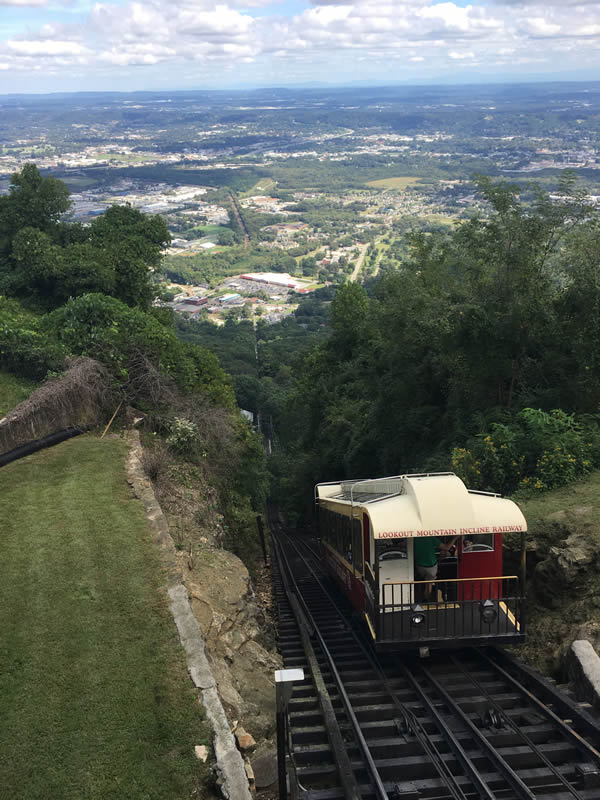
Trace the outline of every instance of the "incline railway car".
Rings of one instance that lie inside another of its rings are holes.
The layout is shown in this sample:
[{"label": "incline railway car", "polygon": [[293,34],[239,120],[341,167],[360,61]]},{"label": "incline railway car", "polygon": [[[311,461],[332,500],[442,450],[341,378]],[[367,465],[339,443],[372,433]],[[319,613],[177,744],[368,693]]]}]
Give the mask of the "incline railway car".
[{"label": "incline railway car", "polygon": [[[452,473],[395,476],[386,478],[318,484],[315,489],[321,543],[329,570],[365,623],[377,649],[386,650],[432,647],[457,647],[471,644],[523,642],[525,629],[525,518],[515,503],[496,494],[468,490],[460,479]],[[520,533],[521,560],[518,575],[503,575],[503,533]]]}]

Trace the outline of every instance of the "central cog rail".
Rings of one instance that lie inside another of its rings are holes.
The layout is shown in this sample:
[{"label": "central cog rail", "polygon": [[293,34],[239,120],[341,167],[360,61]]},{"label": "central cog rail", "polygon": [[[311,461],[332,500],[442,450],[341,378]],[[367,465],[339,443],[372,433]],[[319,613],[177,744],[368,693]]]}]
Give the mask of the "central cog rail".
[{"label": "central cog rail", "polygon": [[304,667],[306,680],[294,688],[288,711],[289,797],[316,800],[341,800],[345,798],[379,800],[598,800],[600,794],[600,724],[576,703],[502,651],[469,649],[436,655],[422,662],[416,657],[377,656],[351,621],[352,612],[323,570],[320,556],[305,538],[281,535],[274,539],[274,580],[279,612],[280,647],[285,667]]}]

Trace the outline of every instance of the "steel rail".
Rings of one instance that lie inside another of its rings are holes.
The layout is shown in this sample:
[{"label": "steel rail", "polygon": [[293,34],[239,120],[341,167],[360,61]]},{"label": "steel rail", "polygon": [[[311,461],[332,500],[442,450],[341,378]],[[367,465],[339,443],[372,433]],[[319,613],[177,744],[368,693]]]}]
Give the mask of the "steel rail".
[{"label": "steel rail", "polygon": [[511,729],[524,741],[554,775],[558,780],[571,794],[577,800],[583,800],[581,795],[555,766],[532,740],[510,717],[493,698],[486,688],[461,664],[455,656],[451,656],[452,663],[471,681],[494,708],[508,724]]},{"label": "steel rail", "polygon": [[[323,717],[327,734],[335,759],[338,776],[346,798],[350,800],[360,800],[361,794],[349,757],[347,753],[335,711],[313,648],[309,637],[314,633],[314,625],[311,621],[310,614],[305,615],[305,611],[300,605],[302,599],[288,561],[283,550],[272,536],[274,550],[284,591],[289,603],[299,628],[302,644],[310,668]],[[284,561],[287,569],[287,576],[284,571],[283,566]],[[294,587],[295,591],[290,588],[290,584]]]},{"label": "steel rail", "polygon": [[499,754],[483,733],[473,723],[459,705],[443,687],[427,668],[421,665],[420,670],[445,703],[462,721],[482,748],[515,793],[519,800],[535,800],[535,796],[512,768]]},{"label": "steel rail", "polygon": [[297,597],[313,628],[314,633],[329,665],[346,712],[350,720],[357,740],[373,782],[376,794],[379,800],[389,800],[389,798],[359,724],[332,656],[318,627],[290,570],[291,578],[296,590]]},{"label": "steel rail", "polygon": [[421,701],[428,712],[432,717],[436,725],[449,744],[482,800],[496,800],[496,796],[483,780],[475,766],[453,732],[435,707],[434,703],[418,683],[414,676],[402,662],[396,661],[397,666],[402,670],[405,678]]},{"label": "steel rail", "polygon": [[552,721],[560,728],[563,735],[571,741],[581,753],[582,752],[589,757],[591,756],[596,762],[600,762],[600,752],[590,744],[544,703],[540,700],[501,666],[478,648],[475,649],[480,657],[486,661],[512,685],[519,691],[545,716]]},{"label": "steel rail", "polygon": [[[442,755],[430,741],[429,737],[414,712],[404,706],[395,693],[371,650],[365,646],[340,611],[334,599],[299,551],[296,544],[291,542],[313,574],[323,592],[330,601],[338,616],[368,661],[395,705],[424,751],[428,755],[440,778],[455,800],[467,800],[468,796],[460,786],[455,777],[449,769]],[[430,712],[441,735],[450,745],[481,797],[487,800],[495,800],[495,797],[481,780],[476,768],[472,765],[468,756],[450,729],[426,696],[422,694],[422,699]],[[318,553],[304,541],[302,545],[318,557]]]}]

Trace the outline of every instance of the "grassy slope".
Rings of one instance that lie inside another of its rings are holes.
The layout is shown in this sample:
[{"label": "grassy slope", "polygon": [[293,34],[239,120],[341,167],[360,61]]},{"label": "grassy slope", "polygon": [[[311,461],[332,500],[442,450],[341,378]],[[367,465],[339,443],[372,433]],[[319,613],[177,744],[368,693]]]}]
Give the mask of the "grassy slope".
[{"label": "grassy slope", "polygon": [[573,484],[535,496],[529,499],[520,501],[520,505],[531,529],[536,528],[541,520],[558,511],[573,511],[584,506],[590,506],[594,508],[590,510],[594,520],[600,524],[600,506],[598,502],[600,495],[600,472],[594,472],[585,478]]},{"label": "grassy slope", "polygon": [[193,745],[208,743],[208,735],[161,586],[162,575],[140,503],[132,499],[124,474],[125,442],[82,436],[0,469],[0,492],[3,513],[0,579],[0,783],[4,797],[34,800],[41,798],[104,800],[111,798],[188,798],[206,777],[206,769],[194,756]]},{"label": "grassy slope", "polygon": [[28,397],[35,387],[36,383],[15,376],[0,370],[0,419],[10,411],[19,403]]}]

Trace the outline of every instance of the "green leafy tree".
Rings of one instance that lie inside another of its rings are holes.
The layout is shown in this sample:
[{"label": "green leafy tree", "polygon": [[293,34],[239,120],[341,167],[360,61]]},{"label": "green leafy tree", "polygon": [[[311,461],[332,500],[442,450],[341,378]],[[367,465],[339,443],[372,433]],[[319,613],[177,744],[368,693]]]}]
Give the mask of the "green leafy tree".
[{"label": "green leafy tree", "polygon": [[167,224],[160,215],[147,215],[129,206],[112,206],[101,216],[95,219],[90,228],[90,244],[105,254],[113,270],[115,278],[114,295],[128,305],[148,308],[156,292],[152,279],[153,273],[159,269],[163,249],[170,240]]},{"label": "green leafy tree", "polygon": [[68,187],[58,179],[51,177],[43,177],[34,164],[26,164],[21,171],[12,175],[8,196],[0,197],[0,257],[10,254],[13,236],[22,228],[31,227],[49,234],[56,233],[61,219],[71,207]]},{"label": "green leafy tree", "polygon": [[77,223],[66,222],[63,218],[70,207],[69,192],[64,184],[54,178],[42,177],[35,165],[27,165],[12,177],[9,195],[0,198],[0,290],[46,308],[58,307],[70,297],[92,292],[102,292],[113,296],[132,306],[148,308],[155,294],[154,275],[160,266],[162,250],[170,239],[165,221],[160,216],[148,216],[128,206],[113,206],[86,228]]},{"label": "green leafy tree", "polygon": [[219,245],[224,246],[233,246],[235,242],[233,231],[229,228],[223,227],[218,234],[217,240]]}]

